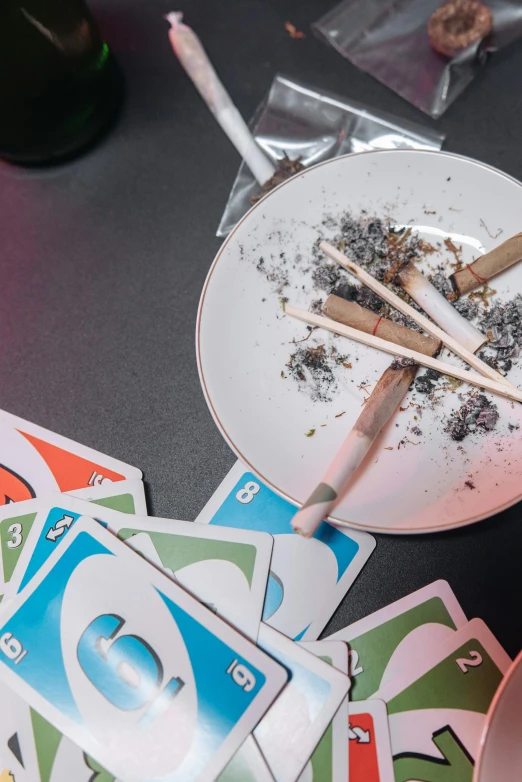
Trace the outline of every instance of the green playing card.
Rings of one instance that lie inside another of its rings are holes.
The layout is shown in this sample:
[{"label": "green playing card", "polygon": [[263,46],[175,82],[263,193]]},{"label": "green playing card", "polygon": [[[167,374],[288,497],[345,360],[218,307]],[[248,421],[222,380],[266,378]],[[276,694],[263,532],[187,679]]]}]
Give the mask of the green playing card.
[{"label": "green playing card", "polygon": [[422,782],[470,782],[486,714],[490,703],[510,663],[509,658],[482,621],[475,618],[438,648],[417,661],[411,670],[400,675],[386,687],[379,691],[378,696],[387,702],[396,782],[415,780]]},{"label": "green playing card", "polygon": [[350,645],[350,671],[353,681],[350,697],[352,701],[364,700],[375,694],[385,683],[390,681],[421,652],[422,648],[431,648],[442,642],[466,622],[466,618],[451,589],[446,581],[438,581],[329,636],[327,640],[343,640]]}]

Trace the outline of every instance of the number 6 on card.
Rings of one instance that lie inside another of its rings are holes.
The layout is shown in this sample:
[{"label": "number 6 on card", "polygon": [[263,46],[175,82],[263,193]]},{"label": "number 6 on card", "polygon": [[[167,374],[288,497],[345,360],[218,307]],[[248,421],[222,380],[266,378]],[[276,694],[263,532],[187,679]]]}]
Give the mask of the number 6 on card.
[{"label": "number 6 on card", "polygon": [[80,518],[21,594],[17,595],[2,614],[0,622],[0,677],[46,719],[117,777],[133,782],[149,779],[164,782],[210,782],[215,779],[260,719],[288,678],[283,668],[162,573],[92,519]]}]

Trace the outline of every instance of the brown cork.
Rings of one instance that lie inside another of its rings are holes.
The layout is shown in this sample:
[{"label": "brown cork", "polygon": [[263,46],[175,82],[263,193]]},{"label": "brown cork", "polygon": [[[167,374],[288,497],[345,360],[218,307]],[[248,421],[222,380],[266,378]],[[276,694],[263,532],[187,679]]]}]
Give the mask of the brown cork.
[{"label": "brown cork", "polygon": [[518,233],[478,259],[454,273],[449,278],[457,297],[465,294],[483,285],[490,279],[513,265],[522,259],[522,233]]},{"label": "brown cork", "polygon": [[381,317],[372,311],[357,304],[346,300],[331,293],[323,305],[322,309],[324,314],[336,321],[357,329],[432,357],[438,353],[442,343],[435,339]]}]

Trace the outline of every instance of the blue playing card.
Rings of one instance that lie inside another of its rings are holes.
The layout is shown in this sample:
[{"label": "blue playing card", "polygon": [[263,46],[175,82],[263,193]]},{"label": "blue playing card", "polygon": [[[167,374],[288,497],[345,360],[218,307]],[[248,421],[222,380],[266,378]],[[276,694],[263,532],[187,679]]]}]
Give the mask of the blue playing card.
[{"label": "blue playing card", "polygon": [[272,702],[288,678],[285,670],[159,571],[91,519],[80,518],[28,586],[5,610],[0,621],[0,677],[30,705],[115,775],[131,782],[209,782],[215,779]]},{"label": "blue playing card", "polygon": [[290,522],[297,509],[264,485],[238,461],[197,518],[196,522],[267,532],[274,536],[274,546],[269,583],[265,602],[263,620],[294,640],[313,640],[317,638],[376,546],[372,535],[327,523],[322,524],[312,539],[306,539],[293,533]]}]

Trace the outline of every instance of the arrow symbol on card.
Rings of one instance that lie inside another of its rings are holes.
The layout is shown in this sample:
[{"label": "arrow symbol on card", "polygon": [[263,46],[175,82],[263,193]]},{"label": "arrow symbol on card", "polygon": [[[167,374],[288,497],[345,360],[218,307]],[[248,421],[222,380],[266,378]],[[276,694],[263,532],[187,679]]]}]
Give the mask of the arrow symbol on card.
[{"label": "arrow symbol on card", "polygon": [[66,530],[70,528],[70,527],[74,521],[74,517],[65,515],[61,518],[63,519],[58,520],[54,526],[50,528],[45,536],[47,540],[54,542],[62,536]]},{"label": "arrow symbol on card", "polygon": [[371,739],[370,733],[369,731],[365,731],[360,727],[356,726],[352,728],[351,724],[349,722],[348,728],[348,732],[349,740],[356,740],[358,744],[363,744],[370,743]]}]

